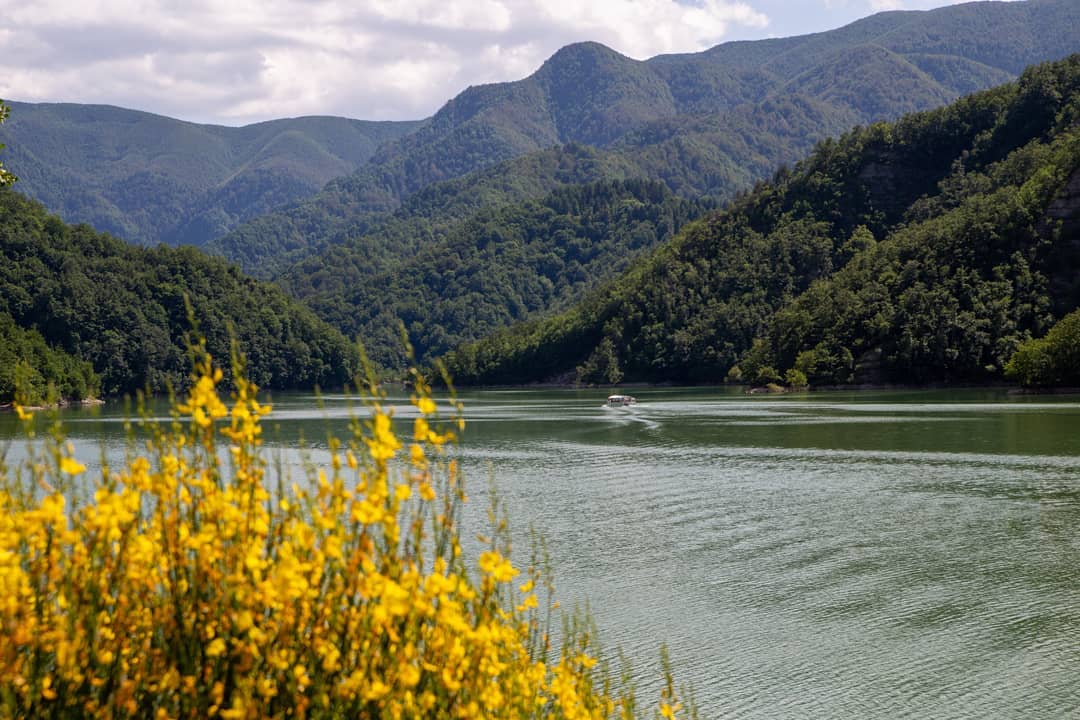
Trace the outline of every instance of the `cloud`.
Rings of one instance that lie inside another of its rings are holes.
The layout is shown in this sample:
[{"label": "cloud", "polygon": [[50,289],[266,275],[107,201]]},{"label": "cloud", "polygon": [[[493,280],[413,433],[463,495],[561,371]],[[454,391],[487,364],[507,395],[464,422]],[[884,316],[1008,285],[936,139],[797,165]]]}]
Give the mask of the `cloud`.
[{"label": "cloud", "polygon": [[927,10],[961,2],[966,2],[971,0],[820,0],[821,5],[827,10],[849,10],[855,12],[860,16],[878,12],[898,10]]},{"label": "cloud", "polygon": [[906,9],[904,0],[870,0],[870,7],[874,12]]},{"label": "cloud", "polygon": [[333,114],[372,119],[424,118],[468,85],[517,79],[530,74],[557,48],[574,41],[595,40],[637,59],[662,53],[699,51],[722,41],[732,28],[764,28],[769,19],[747,3],[725,0],[415,0],[143,0],[0,0],[5,27],[0,30],[0,97],[26,101],[106,102],[193,120],[233,124],[302,114]]}]

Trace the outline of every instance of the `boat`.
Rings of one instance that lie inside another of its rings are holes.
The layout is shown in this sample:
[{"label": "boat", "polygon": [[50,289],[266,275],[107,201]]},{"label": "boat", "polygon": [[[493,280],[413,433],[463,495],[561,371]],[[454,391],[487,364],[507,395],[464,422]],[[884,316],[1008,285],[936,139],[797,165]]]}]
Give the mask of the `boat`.
[{"label": "boat", "polygon": [[628,395],[614,394],[616,395],[610,395],[607,399],[606,405],[610,407],[618,407],[632,405],[638,403],[635,397]]}]

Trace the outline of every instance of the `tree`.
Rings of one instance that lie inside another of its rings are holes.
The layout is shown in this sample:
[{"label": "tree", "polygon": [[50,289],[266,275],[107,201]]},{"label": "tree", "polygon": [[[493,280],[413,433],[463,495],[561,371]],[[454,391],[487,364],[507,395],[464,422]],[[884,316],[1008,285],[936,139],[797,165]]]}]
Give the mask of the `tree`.
[{"label": "tree", "polygon": [[804,388],[808,386],[807,375],[800,370],[793,368],[787,370],[784,376],[785,384],[793,388]]},{"label": "tree", "polygon": [[1051,328],[1045,337],[1028,340],[1020,345],[1005,367],[1006,376],[1017,379],[1023,386],[1064,387],[1080,387],[1080,310],[1076,310],[1063,318]]},{"label": "tree", "polygon": [[[0,187],[11,184],[16,181],[16,177],[5,169],[0,161]],[[4,123],[10,112],[10,108],[0,100],[0,124]],[[0,150],[4,149],[5,145],[0,142]]]},{"label": "tree", "polygon": [[590,383],[616,385],[622,378],[623,373],[619,366],[617,351],[611,338],[605,337],[594,350],[584,365],[577,368],[577,379],[579,383]]}]

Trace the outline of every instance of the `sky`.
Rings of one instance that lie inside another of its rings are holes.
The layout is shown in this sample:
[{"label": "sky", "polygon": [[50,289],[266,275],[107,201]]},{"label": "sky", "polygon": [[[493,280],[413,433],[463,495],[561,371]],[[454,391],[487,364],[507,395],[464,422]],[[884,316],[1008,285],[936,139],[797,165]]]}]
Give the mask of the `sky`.
[{"label": "sky", "polygon": [[0,98],[28,102],[102,103],[147,111],[195,122],[234,125],[301,115],[333,115],[372,120],[398,120],[426,118],[469,85],[522,79],[533,72],[558,48],[574,42],[592,39],[638,60],[670,52],[697,52],[726,41],[788,36],[833,29],[880,10],[921,10],[952,4],[947,0],[32,0],[0,0]]}]

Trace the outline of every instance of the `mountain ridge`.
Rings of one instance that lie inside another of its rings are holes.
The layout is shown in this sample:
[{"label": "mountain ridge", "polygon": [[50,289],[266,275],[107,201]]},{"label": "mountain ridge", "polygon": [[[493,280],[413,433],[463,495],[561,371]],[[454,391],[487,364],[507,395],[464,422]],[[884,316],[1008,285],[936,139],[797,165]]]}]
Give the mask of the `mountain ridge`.
[{"label": "mountain ridge", "polygon": [[[1080,7],[1065,0],[1029,0],[1023,3],[977,3],[924,11],[878,14],[836,30],[791,38],[720,45],[700,53],[660,56],[639,62],[595,42],[576,43],[558,50],[536,71],[522,80],[475,86],[452,98],[418,131],[385,144],[358,173],[331,181],[321,193],[289,210],[257,218],[214,245],[239,245],[244,237],[279,236],[284,247],[323,246],[334,237],[354,236],[369,214],[394,211],[410,195],[427,186],[557,144],[585,143],[632,152],[625,139],[653,124],[683,124],[703,115],[715,118],[710,135],[688,143],[703,146],[732,141],[721,129],[729,115],[737,120],[750,108],[800,95],[832,106],[829,119],[803,128],[804,139],[793,153],[766,151],[750,182],[809,149],[812,142],[837,131],[839,126],[894,118],[905,112],[932,108],[974,89],[984,88],[1016,75],[1010,68],[1063,55],[1080,44]],[[689,162],[699,174],[712,173],[716,155],[705,147]],[[719,188],[696,180],[683,185],[723,196],[747,186],[728,183]],[[979,34],[945,40],[954,27],[982,30]],[[723,158],[719,165],[740,166],[743,157]],[[890,75],[902,69],[906,81],[893,85]]]},{"label": "mountain ridge", "polygon": [[69,221],[83,222],[137,244],[199,244],[222,234],[240,222],[318,192],[330,179],[349,173],[367,161],[379,142],[416,128],[420,122],[375,122],[325,116],[286,118],[237,127],[197,124],[152,113],[106,105],[10,102],[13,112],[0,131],[0,141],[6,142],[8,163],[19,166],[20,189]]}]

